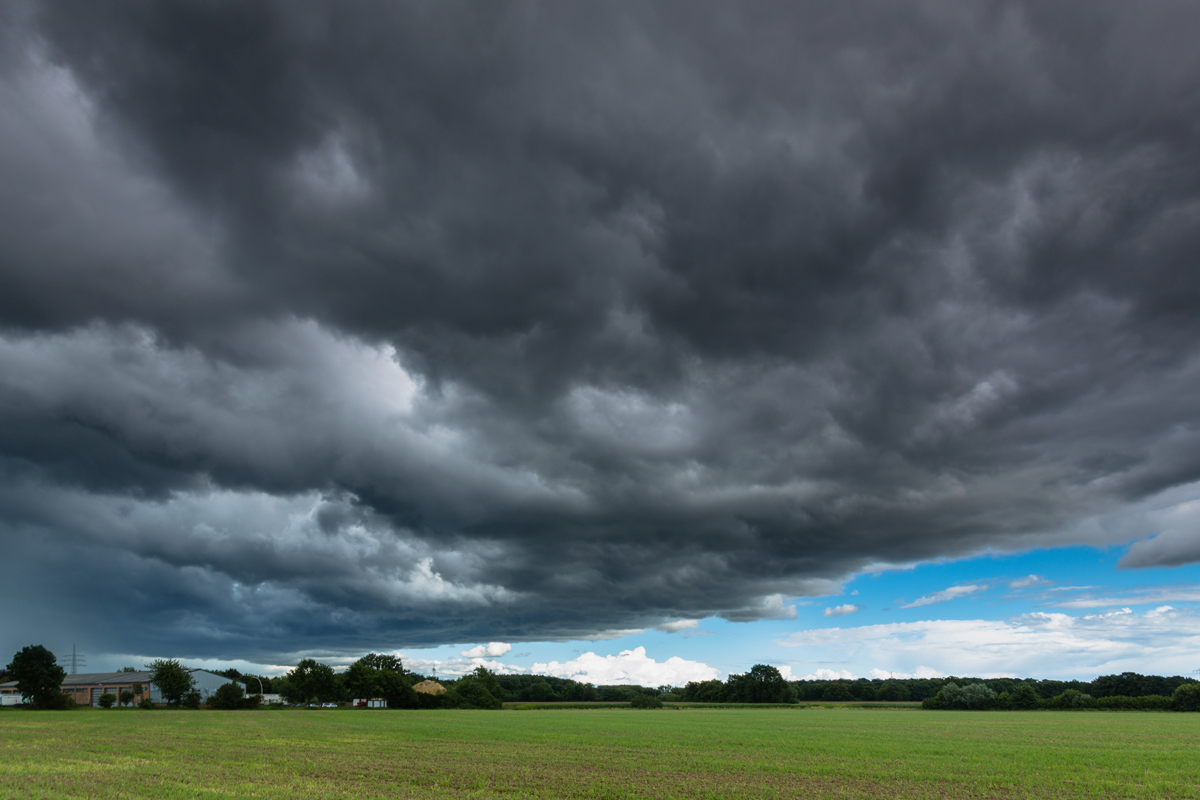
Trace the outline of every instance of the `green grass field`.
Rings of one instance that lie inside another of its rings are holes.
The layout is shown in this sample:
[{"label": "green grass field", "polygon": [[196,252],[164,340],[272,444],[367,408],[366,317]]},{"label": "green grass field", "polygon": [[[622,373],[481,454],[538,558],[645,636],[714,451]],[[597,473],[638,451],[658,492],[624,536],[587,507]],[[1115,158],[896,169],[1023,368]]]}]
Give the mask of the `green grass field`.
[{"label": "green grass field", "polygon": [[0,714],[0,797],[330,798],[415,797],[674,798],[845,797],[882,798],[1200,797],[1200,714],[783,709],[563,710],[552,712],[301,710],[243,712],[139,710],[53,712],[5,711]]}]

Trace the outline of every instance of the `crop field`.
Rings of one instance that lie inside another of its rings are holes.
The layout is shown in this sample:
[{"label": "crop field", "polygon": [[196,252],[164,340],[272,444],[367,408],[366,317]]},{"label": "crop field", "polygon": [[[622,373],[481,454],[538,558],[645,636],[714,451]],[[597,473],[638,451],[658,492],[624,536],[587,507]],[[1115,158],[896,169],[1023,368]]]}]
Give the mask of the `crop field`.
[{"label": "crop field", "polygon": [[136,710],[54,712],[0,711],[0,793],[1,797],[194,798],[443,798],[764,798],[953,798],[1200,797],[1200,713],[945,712],[794,708],[636,711],[625,709],[478,712],[456,711],[281,710],[248,712]]}]

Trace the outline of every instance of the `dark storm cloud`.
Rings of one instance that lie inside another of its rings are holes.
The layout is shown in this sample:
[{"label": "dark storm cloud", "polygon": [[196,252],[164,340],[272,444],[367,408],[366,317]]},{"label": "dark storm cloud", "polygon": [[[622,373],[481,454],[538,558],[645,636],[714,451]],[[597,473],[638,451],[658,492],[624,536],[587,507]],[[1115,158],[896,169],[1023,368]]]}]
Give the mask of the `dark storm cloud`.
[{"label": "dark storm cloud", "polygon": [[[107,621],[124,608],[150,609],[163,624],[119,631],[126,648],[238,657],[458,641],[562,637],[718,613],[736,621],[789,614],[779,596],[818,592],[863,565],[1115,537],[1083,521],[1200,479],[1196,414],[1200,230],[1200,14],[1189,4],[878,3],[826,8],[817,4],[399,4],[15,3],[7,11],[0,88],[0,449],[2,529],[35,573],[96,599],[86,612]],[[1130,550],[1129,566],[1190,560],[1195,548],[1161,537]]]}]

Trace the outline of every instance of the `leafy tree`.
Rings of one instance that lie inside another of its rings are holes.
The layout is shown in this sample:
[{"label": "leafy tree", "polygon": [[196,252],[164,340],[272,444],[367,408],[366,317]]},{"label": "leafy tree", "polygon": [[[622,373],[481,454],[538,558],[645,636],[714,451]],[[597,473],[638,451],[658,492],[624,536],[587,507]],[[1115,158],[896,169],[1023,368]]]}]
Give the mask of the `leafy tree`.
[{"label": "leafy tree", "polygon": [[544,702],[557,699],[553,690],[547,681],[539,677],[533,681],[527,689],[522,692],[522,699],[538,702]]},{"label": "leafy tree", "polygon": [[234,681],[220,685],[209,699],[209,707],[217,709],[230,710],[243,708],[244,691],[241,685]]},{"label": "leafy tree", "polygon": [[949,681],[939,692],[935,697],[926,699],[923,703],[923,707],[928,708],[955,710],[981,710],[993,708],[996,697],[996,693],[983,683],[974,683],[962,686]]},{"label": "leafy tree", "polygon": [[285,675],[286,681],[280,692],[288,702],[301,704],[317,702],[334,702],[342,698],[342,685],[330,666],[319,663],[312,659],[302,659],[292,671]]},{"label": "leafy tree", "polygon": [[903,683],[896,681],[886,681],[883,685],[877,692],[877,699],[883,701],[905,701],[909,699],[910,695],[909,689]]},{"label": "leafy tree", "polygon": [[829,683],[824,693],[823,699],[830,701],[837,701],[841,702],[853,700],[853,695],[846,683],[839,681],[834,681]]},{"label": "leafy tree", "polygon": [[356,662],[373,669],[380,670],[385,670],[402,673],[404,672],[401,659],[394,655],[370,653]]},{"label": "leafy tree", "polygon": [[184,707],[195,710],[200,708],[202,700],[201,694],[197,689],[193,688],[182,696],[181,703]]},{"label": "leafy tree", "polygon": [[756,663],[746,674],[730,675],[726,682],[726,697],[730,702],[751,703],[796,703],[796,693],[794,688],[787,683],[775,667]]},{"label": "leafy tree", "polygon": [[1021,682],[1011,694],[1011,705],[1013,709],[1030,710],[1037,708],[1039,699],[1035,690],[1028,682]]},{"label": "leafy tree", "polygon": [[502,701],[490,693],[486,686],[486,682],[472,675],[459,679],[454,685],[453,690],[458,700],[458,708],[469,708],[497,710],[502,709]]},{"label": "leafy tree", "polygon": [[98,704],[105,709],[111,709],[117,700],[117,696],[109,692],[104,692],[98,699]]},{"label": "leafy tree", "polygon": [[1200,683],[1186,683],[1178,686],[1175,690],[1171,698],[1171,709],[1178,711],[1188,711],[1193,712],[1200,711]]},{"label": "leafy tree", "polygon": [[159,659],[145,666],[151,674],[150,680],[153,685],[157,687],[164,700],[169,704],[178,705],[195,689],[195,680],[190,672],[174,659],[167,660]]},{"label": "leafy tree", "polygon": [[686,701],[693,702],[708,702],[717,703],[726,701],[726,687],[724,683],[716,679],[702,682],[688,682],[683,689],[683,695]]},{"label": "leafy tree", "polygon": [[128,706],[132,704],[135,698],[135,695],[133,691],[129,689],[122,689],[119,694],[118,699],[121,706]]},{"label": "leafy tree", "polygon": [[380,671],[359,660],[350,666],[342,676],[343,684],[350,698],[363,698],[367,699],[377,697],[381,695],[379,676]]},{"label": "leafy tree", "polygon": [[130,666],[126,666],[121,668],[118,672],[123,673],[131,673],[140,671],[134,667]]},{"label": "leafy tree", "polygon": [[62,683],[65,678],[65,670],[57,664],[56,656],[42,645],[31,645],[25,647],[13,656],[12,662],[7,666],[9,678],[16,681],[18,691],[30,699],[35,706],[46,708],[56,708],[64,706],[59,696],[64,694],[61,690]]}]

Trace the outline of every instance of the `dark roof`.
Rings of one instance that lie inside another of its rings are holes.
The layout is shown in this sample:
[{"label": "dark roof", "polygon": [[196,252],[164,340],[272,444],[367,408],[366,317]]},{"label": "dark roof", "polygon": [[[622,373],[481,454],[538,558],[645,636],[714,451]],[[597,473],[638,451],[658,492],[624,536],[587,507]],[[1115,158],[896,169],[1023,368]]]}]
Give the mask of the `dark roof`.
[{"label": "dark roof", "polygon": [[135,683],[148,684],[152,674],[148,671],[132,672],[83,673],[74,675],[66,675],[61,686],[98,685],[115,684],[124,685]]}]

